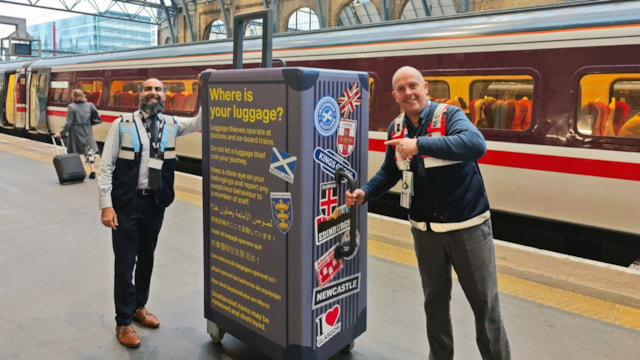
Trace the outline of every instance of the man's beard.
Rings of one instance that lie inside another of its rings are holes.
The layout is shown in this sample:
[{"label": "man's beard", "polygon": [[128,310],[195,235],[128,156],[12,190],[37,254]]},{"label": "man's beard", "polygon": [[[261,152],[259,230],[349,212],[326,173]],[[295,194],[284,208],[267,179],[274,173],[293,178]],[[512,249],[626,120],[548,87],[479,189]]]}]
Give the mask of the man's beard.
[{"label": "man's beard", "polygon": [[146,113],[151,115],[155,115],[163,112],[164,108],[164,101],[160,99],[157,99],[157,102],[150,102],[146,100],[142,100],[140,104],[140,110]]}]

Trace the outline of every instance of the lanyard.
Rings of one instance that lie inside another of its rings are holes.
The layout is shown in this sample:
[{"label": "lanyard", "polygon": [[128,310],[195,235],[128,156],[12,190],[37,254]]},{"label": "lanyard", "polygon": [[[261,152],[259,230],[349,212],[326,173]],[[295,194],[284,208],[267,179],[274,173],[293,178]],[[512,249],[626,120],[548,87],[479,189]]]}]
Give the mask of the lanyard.
[{"label": "lanyard", "polygon": [[[422,120],[415,128],[414,132],[414,136],[409,136],[408,125],[405,123],[406,119],[405,120],[406,115],[402,116],[402,117],[398,123],[394,125],[396,130],[394,134],[392,134],[392,139],[405,138],[417,138],[419,135],[421,126],[424,126],[426,116],[431,106],[431,100],[427,98],[427,103],[420,116]],[[406,170],[410,169],[410,164],[413,157],[411,156],[404,158],[400,158],[398,153],[396,151],[396,157],[398,165],[400,169]],[[400,130],[400,125],[402,127]]]},{"label": "lanyard", "polygon": [[156,141],[152,141],[152,139],[150,123],[154,124],[151,116],[145,119],[144,119],[143,123],[148,135],[150,144],[152,150],[150,155],[153,157],[159,157],[159,150],[161,141],[163,134],[164,123],[158,116],[158,137]]}]

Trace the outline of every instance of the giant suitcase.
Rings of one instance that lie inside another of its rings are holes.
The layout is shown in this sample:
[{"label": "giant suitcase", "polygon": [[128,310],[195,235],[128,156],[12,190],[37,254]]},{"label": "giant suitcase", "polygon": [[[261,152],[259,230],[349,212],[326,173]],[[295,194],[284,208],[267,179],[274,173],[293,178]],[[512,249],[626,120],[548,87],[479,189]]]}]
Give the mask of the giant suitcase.
[{"label": "giant suitcase", "polygon": [[58,147],[53,136],[52,139],[56,151],[56,155],[53,160],[53,162],[59,181],[61,185],[83,182],[86,176],[85,169],[79,154],[76,153],[68,154],[64,142],[61,137],[61,143],[64,153],[60,154],[58,152]]}]

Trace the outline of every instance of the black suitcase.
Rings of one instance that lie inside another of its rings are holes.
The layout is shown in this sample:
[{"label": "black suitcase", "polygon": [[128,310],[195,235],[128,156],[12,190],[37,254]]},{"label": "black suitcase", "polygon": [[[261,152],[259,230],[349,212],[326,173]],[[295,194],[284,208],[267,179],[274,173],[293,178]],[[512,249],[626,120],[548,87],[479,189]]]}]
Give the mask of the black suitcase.
[{"label": "black suitcase", "polygon": [[85,169],[79,154],[75,153],[71,154],[66,154],[66,147],[63,140],[61,138],[61,143],[64,150],[63,154],[58,154],[58,147],[53,136],[52,138],[57,155],[54,157],[53,162],[58,178],[60,184],[62,185],[83,182],[86,176]]}]

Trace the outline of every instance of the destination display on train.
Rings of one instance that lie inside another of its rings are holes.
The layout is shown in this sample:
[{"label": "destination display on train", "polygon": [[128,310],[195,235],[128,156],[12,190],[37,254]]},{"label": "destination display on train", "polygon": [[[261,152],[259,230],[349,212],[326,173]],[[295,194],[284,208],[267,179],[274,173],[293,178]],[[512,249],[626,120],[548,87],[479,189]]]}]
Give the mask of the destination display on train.
[{"label": "destination display on train", "polygon": [[210,306],[216,311],[280,344],[286,342],[286,312],[285,271],[283,230],[291,224],[290,197],[285,191],[286,178],[290,176],[282,159],[286,145],[282,134],[286,134],[286,97],[273,94],[284,94],[287,88],[283,83],[215,83],[208,86],[208,104],[203,104],[203,113],[208,111],[209,123],[209,153],[202,156],[209,156],[210,256]]}]

